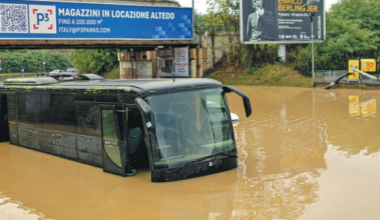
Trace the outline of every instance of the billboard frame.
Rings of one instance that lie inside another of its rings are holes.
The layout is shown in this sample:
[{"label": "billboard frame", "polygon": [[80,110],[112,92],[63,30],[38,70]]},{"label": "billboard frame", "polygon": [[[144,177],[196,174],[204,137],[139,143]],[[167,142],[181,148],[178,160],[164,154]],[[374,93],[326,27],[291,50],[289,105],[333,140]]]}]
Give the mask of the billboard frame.
[{"label": "billboard frame", "polygon": [[[245,0],[239,0],[240,6],[239,4],[240,10],[240,14],[239,18],[240,22],[240,41],[244,44],[250,44],[248,45],[257,44],[308,44],[313,42],[314,43],[324,43],[326,40],[326,15],[325,4],[325,0],[321,0],[323,1],[323,27],[324,32],[323,33],[323,40],[317,40],[297,41],[251,41],[253,42],[248,41],[244,41],[244,32],[243,13],[243,1]],[[271,0],[274,1],[278,1],[276,0]],[[310,27],[311,29],[311,25],[310,24]],[[310,14],[309,17],[310,19]],[[310,23],[311,24],[311,20]]]},{"label": "billboard frame", "polygon": [[14,3],[6,3],[10,0],[0,0],[0,4],[20,4],[21,2],[28,5],[34,2],[43,3],[49,3],[53,5],[56,3],[72,4],[85,5],[108,5],[119,6],[142,7],[162,8],[185,9],[191,9],[192,21],[191,20],[192,26],[192,38],[90,38],[84,37],[74,38],[68,37],[70,38],[51,38],[47,37],[42,38],[31,38],[29,32],[27,37],[22,38],[20,37],[0,37],[0,41],[4,40],[17,41],[22,41],[29,40],[27,41],[44,40],[51,40],[55,41],[66,40],[78,40],[95,41],[99,40],[120,41],[173,41],[171,40],[180,41],[192,41],[195,39],[194,32],[194,11],[192,7],[185,7],[165,6],[151,5],[127,4],[122,2],[118,3],[112,2],[108,3],[102,2],[91,2],[69,1],[64,1],[60,0],[56,1],[40,0],[18,0]]}]

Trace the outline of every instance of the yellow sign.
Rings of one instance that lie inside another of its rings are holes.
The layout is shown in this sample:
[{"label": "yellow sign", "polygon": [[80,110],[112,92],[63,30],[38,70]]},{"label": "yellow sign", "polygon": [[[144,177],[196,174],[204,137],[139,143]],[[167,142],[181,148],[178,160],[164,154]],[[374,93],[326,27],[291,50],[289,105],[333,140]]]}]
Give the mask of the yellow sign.
[{"label": "yellow sign", "polygon": [[351,96],[350,94],[349,99],[349,114],[352,116],[358,116],[360,115],[359,96]]},{"label": "yellow sign", "polygon": [[361,59],[361,66],[360,70],[366,72],[376,72],[376,60],[374,59]]},{"label": "yellow sign", "polygon": [[348,65],[348,72],[353,73],[355,74],[349,75],[348,79],[351,80],[358,80],[359,78],[359,74],[358,72],[354,72],[351,68],[353,66],[355,66],[357,70],[358,68],[359,70],[359,60],[349,60]]},{"label": "yellow sign", "polygon": [[372,99],[365,101],[360,102],[360,97],[358,96],[351,96],[351,95],[347,98],[349,98],[349,113],[352,117],[359,116],[361,115],[362,117],[375,116],[377,113],[377,101],[376,99]]},{"label": "yellow sign", "polygon": [[377,100],[376,99],[372,99],[365,102],[361,103],[361,112],[363,117],[374,116],[377,114],[377,108],[376,104]]}]

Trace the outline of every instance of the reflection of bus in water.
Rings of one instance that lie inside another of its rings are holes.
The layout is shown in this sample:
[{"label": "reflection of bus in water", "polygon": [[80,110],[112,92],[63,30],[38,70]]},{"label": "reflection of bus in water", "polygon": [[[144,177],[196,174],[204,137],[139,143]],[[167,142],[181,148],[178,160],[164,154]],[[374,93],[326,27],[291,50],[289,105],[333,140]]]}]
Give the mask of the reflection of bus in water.
[{"label": "reflection of bus in water", "polygon": [[233,87],[223,86],[218,81],[207,79],[185,79],[115,80],[106,80],[91,73],[77,76],[83,79],[69,82],[59,82],[51,77],[19,78],[8,79],[0,86],[1,102],[1,115],[4,120],[0,123],[2,140],[13,144],[101,167],[103,171],[125,176],[136,174],[135,167],[145,163],[149,165],[153,182],[175,181],[224,171],[237,167],[237,152],[231,119],[225,93],[233,91],[242,97],[247,117],[252,113],[248,97]]}]

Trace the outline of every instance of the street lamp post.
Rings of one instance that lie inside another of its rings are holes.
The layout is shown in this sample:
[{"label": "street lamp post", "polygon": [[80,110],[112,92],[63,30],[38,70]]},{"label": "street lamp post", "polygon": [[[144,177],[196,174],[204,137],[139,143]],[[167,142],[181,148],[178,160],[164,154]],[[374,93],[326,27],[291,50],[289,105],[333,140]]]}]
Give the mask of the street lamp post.
[{"label": "street lamp post", "polygon": [[315,87],[315,81],[314,64],[314,42],[313,25],[313,18],[315,13],[310,12],[309,7],[309,6],[313,6],[318,4],[321,1],[319,0],[307,0],[307,1],[304,5],[304,7],[308,6],[308,15],[310,16],[311,22],[311,34],[312,52],[312,87]]},{"label": "street lamp post", "polygon": [[315,87],[315,81],[314,64],[314,42],[313,25],[313,21],[314,13],[309,13],[309,15],[311,19],[311,34],[312,50],[312,87]]},{"label": "street lamp post", "polygon": [[43,52],[43,64],[42,62],[43,66],[43,72],[45,76],[45,63],[46,65],[44,58],[44,49]]}]

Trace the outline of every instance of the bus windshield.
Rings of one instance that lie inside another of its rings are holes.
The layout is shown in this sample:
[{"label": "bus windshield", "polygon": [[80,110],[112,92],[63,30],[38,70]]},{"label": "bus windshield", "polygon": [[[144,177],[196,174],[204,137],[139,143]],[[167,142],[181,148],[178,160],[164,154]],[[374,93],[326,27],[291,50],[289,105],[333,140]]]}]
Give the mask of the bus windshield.
[{"label": "bus windshield", "polygon": [[156,130],[151,137],[153,160],[155,167],[159,167],[172,168],[184,163],[190,162],[208,156],[236,149],[235,142],[233,138],[233,132],[231,124],[229,120],[229,112],[224,94],[221,88],[214,88],[210,89],[195,90],[171,93],[156,95],[148,97],[147,100],[154,113],[155,127]]}]

